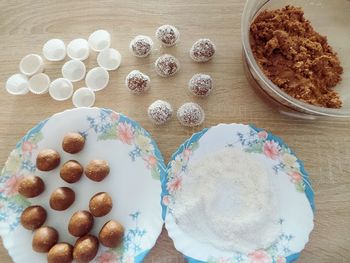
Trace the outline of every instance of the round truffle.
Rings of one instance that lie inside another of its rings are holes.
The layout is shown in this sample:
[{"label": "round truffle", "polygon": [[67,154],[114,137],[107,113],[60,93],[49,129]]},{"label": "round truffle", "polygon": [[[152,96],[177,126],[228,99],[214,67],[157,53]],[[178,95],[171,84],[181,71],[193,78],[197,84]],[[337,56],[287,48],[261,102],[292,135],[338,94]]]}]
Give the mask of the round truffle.
[{"label": "round truffle", "polygon": [[172,76],[177,73],[180,68],[180,64],[178,60],[173,56],[169,54],[165,54],[161,56],[155,61],[155,67],[157,74],[163,77],[167,77]]},{"label": "round truffle", "polygon": [[20,221],[23,227],[29,230],[33,230],[37,229],[43,225],[46,220],[47,216],[47,214],[46,210],[42,207],[38,205],[32,205],[34,206],[27,207],[22,213],[20,219]]},{"label": "round truffle", "polygon": [[94,236],[89,234],[79,238],[76,242],[74,248],[73,252],[73,256],[74,260],[75,260],[80,263],[80,262],[83,263],[92,261],[96,255],[98,251],[99,246],[99,242],[97,238]]},{"label": "round truffle", "polygon": [[110,170],[108,163],[104,160],[93,160],[89,162],[85,169],[85,175],[90,179],[94,181],[99,182],[101,181],[109,174]]},{"label": "round truffle", "polygon": [[213,85],[211,76],[209,75],[198,73],[200,74],[195,74],[190,80],[188,86],[190,92],[196,96],[202,96],[200,97],[208,96],[212,89]]},{"label": "round truffle", "polygon": [[150,77],[143,73],[138,70],[133,70],[127,75],[125,80],[125,84],[128,89],[134,93],[138,94],[142,93],[146,91],[150,88]]},{"label": "round truffle", "polygon": [[72,216],[69,222],[68,226],[68,230],[70,234],[74,236],[79,237],[83,236],[89,233],[92,228],[94,223],[94,219],[90,212],[86,211],[76,211]]},{"label": "round truffle", "polygon": [[193,60],[197,62],[206,62],[210,60],[214,56],[216,49],[216,48],[213,42],[209,39],[200,39],[194,43],[190,50],[190,55]]},{"label": "round truffle", "polygon": [[65,152],[73,154],[80,152],[83,148],[85,143],[85,139],[81,134],[74,132],[70,132],[65,135],[63,140],[62,143],[62,147]]},{"label": "round truffle", "polygon": [[27,176],[26,176],[20,180],[18,187],[18,192],[23,196],[27,198],[30,198],[35,197],[39,195],[45,190],[45,186],[43,181],[40,177],[31,175]]},{"label": "round truffle", "polygon": [[148,109],[148,114],[149,118],[154,124],[159,125],[165,124],[168,120],[170,120],[172,116],[173,110],[171,106],[168,102],[160,100],[157,100],[151,104]]},{"label": "round truffle", "polygon": [[59,187],[51,194],[49,203],[51,208],[58,211],[62,211],[65,210],[70,207],[75,200],[75,192],[71,189],[67,187]]},{"label": "round truffle", "polygon": [[175,26],[169,25],[161,25],[156,31],[156,37],[162,44],[163,45],[168,47],[173,46],[178,42],[180,35],[179,31],[178,30]]},{"label": "round truffle", "polygon": [[144,57],[148,56],[151,52],[153,46],[153,42],[151,38],[147,36],[142,35],[138,35],[130,42],[130,46],[129,47],[134,56],[139,57]]},{"label": "round truffle", "polygon": [[55,169],[60,163],[60,155],[54,150],[50,149],[47,149],[40,151],[36,159],[36,164],[37,168],[41,171],[49,171]]},{"label": "round truffle", "polygon": [[80,180],[81,177],[83,173],[83,169],[82,165],[78,162],[74,160],[70,160],[63,164],[63,165],[60,170],[60,177],[65,181],[68,183],[74,183]]},{"label": "round truffle", "polygon": [[103,245],[110,248],[114,248],[120,245],[122,242],[124,234],[124,228],[119,222],[112,220],[111,220],[104,224],[99,233],[99,239],[102,245]]},{"label": "round truffle", "polygon": [[89,204],[89,209],[92,215],[96,217],[101,217],[107,214],[111,211],[113,204],[112,199],[107,192],[101,192],[96,194],[90,199]]},{"label": "round truffle", "polygon": [[195,103],[189,102],[191,103],[186,103],[181,106],[178,110],[177,113],[177,117],[180,123],[185,126],[189,127],[198,126],[202,124],[204,120],[205,116],[203,109],[197,104]]},{"label": "round truffle", "polygon": [[73,260],[73,246],[67,243],[57,243],[49,250],[47,258],[48,263],[71,263]]},{"label": "round truffle", "polygon": [[44,253],[48,252],[58,241],[59,235],[56,229],[46,226],[47,227],[42,227],[35,230],[32,241],[32,246],[33,250],[37,252]]}]

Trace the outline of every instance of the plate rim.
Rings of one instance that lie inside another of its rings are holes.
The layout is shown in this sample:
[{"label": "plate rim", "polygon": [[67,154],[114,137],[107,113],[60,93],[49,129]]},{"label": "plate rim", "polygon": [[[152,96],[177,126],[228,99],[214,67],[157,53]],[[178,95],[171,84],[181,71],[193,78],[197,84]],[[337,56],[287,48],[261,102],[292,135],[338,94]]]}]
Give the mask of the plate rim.
[{"label": "plate rim", "polygon": [[[161,187],[163,181],[167,176],[167,171],[163,156],[160,150],[156,141],[152,136],[150,132],[141,126],[140,123],[132,119],[126,115],[108,108],[101,107],[81,107],[79,108],[73,108],[64,110],[60,112],[55,113],[44,119],[35,124],[32,128],[28,129],[25,133],[17,142],[10,152],[2,168],[0,173],[0,177],[3,176],[4,171],[10,156],[12,153],[14,151],[21,146],[26,139],[31,134],[38,130],[41,130],[50,119],[73,111],[95,111],[93,110],[100,111],[112,112],[124,117],[131,123],[133,127],[143,130],[145,136],[149,137],[154,148],[154,153],[158,160],[157,164],[159,171],[160,178],[158,179]],[[159,203],[161,207],[161,211],[160,216],[162,223],[161,227],[157,232],[157,237],[153,243],[151,243],[150,247],[140,252],[134,256],[134,263],[142,262],[144,259],[154,247],[162,231],[164,224],[164,220],[165,216],[164,212],[165,206],[162,201],[161,197],[162,191],[160,186],[160,195]],[[4,247],[13,261],[14,257],[13,251],[10,250],[11,246],[7,237],[10,233],[6,233],[1,227],[0,230],[0,236],[2,240]]]},{"label": "plate rim", "polygon": [[[167,188],[168,176],[168,172],[171,168],[171,163],[175,160],[176,156],[180,154],[191,144],[200,140],[202,136],[206,134],[211,128],[222,126],[247,126],[257,132],[265,131],[271,139],[278,142],[280,145],[284,145],[288,147],[293,155],[297,158],[298,162],[300,165],[300,170],[303,175],[303,178],[306,180],[305,189],[304,191],[311,208],[314,216],[316,211],[315,203],[314,198],[314,193],[311,184],[309,175],[304,166],[304,162],[298,158],[294,151],[288,146],[281,137],[275,135],[271,132],[263,128],[259,128],[252,124],[226,123],[219,123],[219,124],[206,128],[202,129],[202,130],[192,134],[190,137],[185,140],[171,156],[166,168],[166,177],[164,181],[162,181],[162,199],[169,194]],[[173,237],[170,233],[167,224],[166,217],[168,213],[168,207],[164,205],[164,209],[163,213],[165,213],[164,224],[169,236],[172,240],[177,251],[179,251],[189,263],[207,263],[207,261],[202,261],[191,257],[186,255],[183,250],[178,248],[174,241]],[[290,263],[296,261],[300,256],[305,247],[298,252],[293,254],[286,257],[286,263]],[[314,224],[313,227],[308,235],[307,241],[305,245],[309,242],[310,235],[314,227]]]}]

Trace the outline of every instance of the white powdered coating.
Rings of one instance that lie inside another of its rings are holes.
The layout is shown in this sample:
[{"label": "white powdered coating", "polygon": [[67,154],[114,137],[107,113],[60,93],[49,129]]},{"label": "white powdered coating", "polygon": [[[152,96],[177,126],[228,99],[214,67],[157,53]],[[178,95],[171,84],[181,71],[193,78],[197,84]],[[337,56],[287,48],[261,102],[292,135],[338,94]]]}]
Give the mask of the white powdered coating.
[{"label": "white powdered coating", "polygon": [[150,87],[150,80],[149,76],[145,74],[138,70],[133,70],[126,76],[125,83],[126,87],[131,91],[136,94],[140,94],[146,92]]},{"label": "white powdered coating", "polygon": [[276,241],[280,233],[280,229],[277,197],[273,194],[271,178],[263,164],[259,162],[255,154],[248,153],[230,148],[225,149],[204,157],[189,167],[183,178],[181,190],[176,193],[174,198],[175,202],[171,206],[178,225],[184,232],[201,242],[207,243],[221,250],[232,251],[238,251],[244,253],[248,253],[258,249],[268,248]]},{"label": "white powdered coating", "polygon": [[206,74],[199,73],[194,75],[193,76],[190,80],[188,86],[189,91],[194,95],[199,97],[208,96],[211,91],[213,86],[213,82],[211,76]]},{"label": "white powdered coating", "polygon": [[162,77],[169,77],[174,75],[179,71],[180,67],[180,62],[173,56],[169,54],[165,54],[161,56],[155,61],[155,67],[156,73]]},{"label": "white powdered coating", "polygon": [[190,57],[195,61],[200,63],[210,61],[214,55],[216,51],[216,47],[214,43],[209,39],[198,39],[193,45],[190,50]]},{"label": "white powdered coating", "polygon": [[160,100],[157,100],[151,104],[148,109],[148,114],[149,118],[154,124],[159,125],[165,124],[168,120],[170,120],[172,116],[173,110],[171,106],[168,102]]},{"label": "white powdered coating", "polygon": [[180,35],[179,31],[178,30],[175,26],[169,25],[163,25],[159,27],[156,32],[156,37],[163,45],[168,47],[173,46],[178,42]]},{"label": "white powdered coating", "polygon": [[197,104],[192,102],[191,102],[183,104],[178,110],[177,113],[177,117],[180,123],[185,126],[190,127],[198,126],[202,124],[205,118],[205,114],[203,109]]},{"label": "white powdered coating", "polygon": [[133,55],[137,57],[145,57],[149,55],[151,53],[153,45],[153,42],[151,38],[147,36],[141,35],[137,35],[130,43],[129,48]]}]

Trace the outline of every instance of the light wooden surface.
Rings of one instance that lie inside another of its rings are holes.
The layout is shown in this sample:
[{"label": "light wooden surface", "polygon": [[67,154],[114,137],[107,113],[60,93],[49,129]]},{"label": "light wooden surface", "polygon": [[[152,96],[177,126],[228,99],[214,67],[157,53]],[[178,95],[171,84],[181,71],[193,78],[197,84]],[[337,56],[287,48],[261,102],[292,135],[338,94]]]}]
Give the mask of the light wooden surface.
[{"label": "light wooden surface", "polygon": [[[285,140],[305,163],[314,187],[317,211],[314,230],[299,262],[317,263],[324,262],[350,262],[350,122],[338,120],[321,120],[313,122],[293,119],[280,115],[267,105],[256,95],[247,82],[242,69],[240,34],[240,17],[244,3],[244,0],[214,0],[132,1],[84,1],[66,0],[56,1],[0,0],[0,35],[1,39],[0,62],[0,84],[2,88],[8,76],[18,71],[18,63],[23,56],[29,53],[40,53],[43,43],[50,38],[60,38],[66,41],[80,37],[87,38],[90,33],[97,29],[102,28],[112,32],[112,47],[116,48],[123,54],[123,63],[119,70],[111,73],[109,87],[97,94],[96,106],[109,108],[123,113],[134,119],[152,133],[167,161],[180,144],[195,131],[223,122],[252,123],[260,127],[268,129]],[[4,163],[8,154],[18,140],[36,123],[52,114],[72,107],[71,101],[57,102],[50,99],[49,95],[37,96],[30,94],[19,97],[8,95],[3,87],[0,92],[0,163]],[[146,110],[148,105],[156,99],[166,99],[176,108],[187,101],[197,101],[203,106],[207,117],[203,127],[190,129],[181,127],[175,118],[166,127],[156,128],[147,119]],[[181,42],[176,48],[162,49],[156,43],[152,57],[142,59],[133,58],[128,50],[128,44],[132,37],[138,34],[144,34],[153,37],[156,28],[164,23],[175,24],[181,32]],[[217,54],[211,63],[196,65],[189,58],[188,51],[193,42],[202,37],[210,37],[217,44]],[[195,99],[188,94],[186,88],[188,80],[193,74],[203,72],[211,74],[215,82],[215,90],[208,99]],[[180,253],[176,252],[164,229],[155,247],[145,261],[167,263],[184,262]],[[124,86],[124,79],[127,73],[134,69],[139,69],[150,75],[152,82],[152,88],[149,93],[143,96],[136,96],[128,92]],[[153,62],[158,55],[166,52],[173,54],[181,61],[181,71],[174,77],[167,79],[156,76],[153,67]],[[46,71],[52,79],[60,76],[61,62],[47,63]],[[12,262],[5,250],[1,245],[0,252],[0,263]],[[96,65],[95,54],[87,60],[87,67],[91,68]],[[82,82],[74,84],[75,88],[83,86]]]}]

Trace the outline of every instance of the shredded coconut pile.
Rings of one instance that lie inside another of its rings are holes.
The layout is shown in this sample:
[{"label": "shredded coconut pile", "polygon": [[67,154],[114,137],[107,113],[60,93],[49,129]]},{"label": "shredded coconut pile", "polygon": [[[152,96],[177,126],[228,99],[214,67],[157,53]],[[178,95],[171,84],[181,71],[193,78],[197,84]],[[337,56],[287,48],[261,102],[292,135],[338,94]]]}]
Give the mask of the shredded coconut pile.
[{"label": "shredded coconut pile", "polygon": [[197,162],[189,166],[187,173],[183,178],[182,187],[174,196],[175,201],[171,206],[178,225],[184,232],[201,242],[207,243],[221,250],[236,251],[248,253],[258,249],[267,248],[275,242],[280,232],[277,197],[272,193],[272,182],[265,166],[256,160],[255,154],[247,153],[229,148],[220,151],[202,158]]}]

